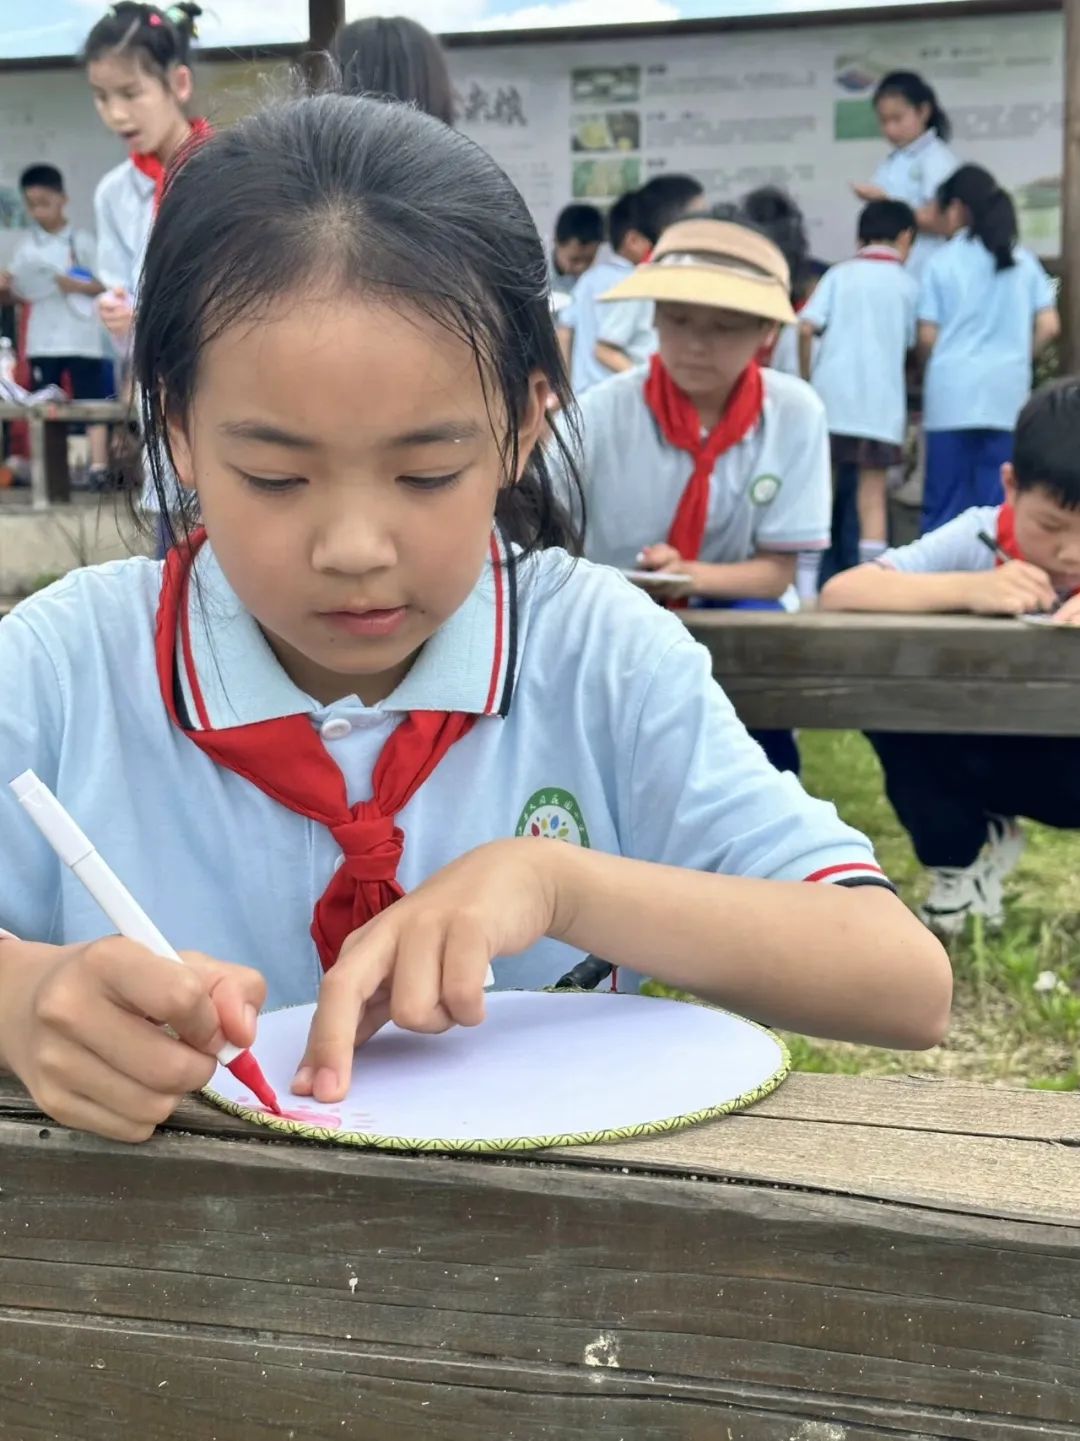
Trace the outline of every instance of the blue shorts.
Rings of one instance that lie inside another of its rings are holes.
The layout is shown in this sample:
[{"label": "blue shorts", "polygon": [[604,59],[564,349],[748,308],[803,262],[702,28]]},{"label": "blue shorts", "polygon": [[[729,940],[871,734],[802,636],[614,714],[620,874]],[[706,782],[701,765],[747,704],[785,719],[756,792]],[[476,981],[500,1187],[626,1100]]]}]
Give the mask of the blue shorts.
[{"label": "blue shorts", "polygon": [[923,533],[934,530],[972,507],[1000,505],[1004,500],[1001,472],[1002,466],[1012,460],[1013,431],[990,429],[966,429],[949,431],[927,431],[926,436],[926,464],[922,524]]}]

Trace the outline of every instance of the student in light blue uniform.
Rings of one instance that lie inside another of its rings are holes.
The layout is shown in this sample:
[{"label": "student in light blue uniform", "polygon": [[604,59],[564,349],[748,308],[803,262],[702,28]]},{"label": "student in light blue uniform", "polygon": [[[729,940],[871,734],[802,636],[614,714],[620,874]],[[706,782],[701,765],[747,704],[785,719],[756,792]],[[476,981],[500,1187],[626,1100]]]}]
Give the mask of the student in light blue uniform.
[{"label": "student in light blue uniform", "polygon": [[958,168],[959,160],[947,144],[951,133],[951,124],[932,87],[916,72],[894,71],[884,77],[874,93],[874,103],[882,133],[894,148],[878,166],[870,184],[857,184],[853,187],[860,200],[896,199],[906,203],[915,211],[919,233],[909,264],[912,275],[919,279],[932,256],[944,244],[935,199],[939,186]]},{"label": "student in light blue uniform", "polygon": [[554,235],[554,243],[549,264],[549,283],[552,294],[571,296],[580,280],[596,262],[604,237],[604,220],[599,208],[590,204],[575,203],[565,207],[557,217]]},{"label": "student in light blue uniform", "polygon": [[1053,285],[1036,256],[1018,245],[1017,220],[1011,199],[988,172],[977,166],[963,166],[939,189],[938,201],[949,242],[933,260],[925,275],[919,302],[919,348],[928,358],[924,386],[924,423],[928,440],[922,529],[932,530],[973,505],[993,505],[1001,502],[1000,468],[1011,458],[1013,425],[1031,390],[1033,358],[1061,333]]},{"label": "student in light blue uniform", "polygon": [[602,304],[600,299],[647,257],[652,243],[638,227],[639,202],[636,193],[629,193],[615,202],[607,218],[609,250],[601,255],[577,282],[570,307],[559,314],[559,326],[571,333],[570,368],[572,388],[578,398],[595,385],[648,360],[657,347],[653,303],[647,300],[616,306]]},{"label": "student in light blue uniform", "polygon": [[503,987],[553,984],[583,952],[709,997],[771,1023],[902,1047],[935,1044],[946,1025],[951,981],[944,952],[892,894],[866,840],[765,762],[712,678],[709,658],[680,624],[612,572],[571,558],[574,537],[538,444],[551,395],[571,404],[546,298],[544,250],[521,197],[487,153],[430,116],[377,101],[322,95],[250,117],[196,151],[168,187],[149,246],[134,354],[155,480],[196,489],[206,526],[158,564],[141,558],[74,573],[0,622],[0,780],[34,767],[176,946],[197,952],[186,970],[116,938],[1,785],[0,1058],[58,1120],[129,1140],[145,1137],[185,1090],[209,1081],[221,1040],[251,1044],[258,1005],[319,1001],[292,1090],[328,1103],[345,1095],[356,1045],[388,1019],[421,1033],[481,1022],[488,962]]},{"label": "student in light blue uniform", "polygon": [[[860,248],[855,258],[829,269],[800,315],[802,376],[811,381],[826,406],[836,487],[840,467],[853,465],[858,472],[859,559],[865,563],[884,551],[887,539],[887,470],[902,463],[907,424],[906,359],[915,343],[918,286],[904,268],[915,239],[915,216],[910,207],[900,201],[872,201],[858,220]],[[821,337],[817,355],[812,354],[815,337]]]},{"label": "student in light blue uniform", "polygon": [[[637,580],[663,600],[758,609],[797,609],[798,600],[793,583],[799,552],[820,552],[827,542],[829,503],[828,450],[823,406],[805,382],[759,366],[756,356],[774,341],[778,323],[793,323],[788,265],[779,248],[754,228],[710,219],[686,219],[666,229],[648,264],[639,267],[610,292],[605,302],[613,307],[656,299],[659,347],[648,368],[633,369],[590,391],[582,400],[583,476],[586,494],[586,552],[592,559],[638,572]],[[798,770],[798,750],[790,732],[759,732],[757,737],[778,769]]]},{"label": "student in light blue uniform", "polygon": [[[102,400],[109,396],[103,364],[103,337],[94,302],[103,289],[97,278],[96,249],[93,234],[73,228],[67,217],[67,197],[61,172],[51,165],[31,165],[19,178],[24,201],[32,226],[15,252],[10,273],[10,285],[16,296],[30,307],[25,343],[35,388],[67,383],[67,391],[75,400]],[[89,427],[92,488],[102,488],[107,474],[108,432],[104,426]]]},{"label": "student in light blue uniform", "polygon": [[[910,545],[887,551],[879,560],[836,577],[822,590],[822,608],[906,613],[951,612],[1027,616],[1055,626],[1080,626],[1080,380],[1069,378],[1041,388],[1023,408],[1015,430],[1015,463],[1004,466],[1005,505],[974,507]],[[1022,815],[1059,828],[1080,829],[1080,742],[1075,737],[909,733],[889,732],[869,735],[884,769],[888,795],[929,877],[922,917],[943,933],[959,933],[971,915],[999,924],[1003,915],[1002,883],[1021,858],[1024,838],[1015,818]]]}]

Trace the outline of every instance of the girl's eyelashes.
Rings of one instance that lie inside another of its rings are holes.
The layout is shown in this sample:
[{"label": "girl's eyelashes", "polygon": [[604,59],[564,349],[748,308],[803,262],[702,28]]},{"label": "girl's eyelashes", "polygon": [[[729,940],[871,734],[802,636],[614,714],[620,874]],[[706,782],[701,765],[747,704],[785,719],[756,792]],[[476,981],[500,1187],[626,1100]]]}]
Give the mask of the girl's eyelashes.
[{"label": "girl's eyelashes", "polygon": [[422,491],[433,491],[451,487],[460,479],[463,472],[459,471],[451,474],[436,476],[399,476],[401,483],[411,488]]},{"label": "girl's eyelashes", "polygon": [[271,494],[287,492],[306,484],[305,479],[298,477],[265,477],[238,470],[237,473],[244,482],[252,488],[261,492]]},{"label": "girl's eyelashes", "polygon": [[[272,494],[288,493],[308,483],[303,477],[270,477],[260,476],[237,469],[237,475],[250,487],[263,493]],[[450,474],[435,476],[402,476],[398,478],[402,484],[419,491],[432,491],[449,488],[460,480],[465,471],[461,470]]]}]

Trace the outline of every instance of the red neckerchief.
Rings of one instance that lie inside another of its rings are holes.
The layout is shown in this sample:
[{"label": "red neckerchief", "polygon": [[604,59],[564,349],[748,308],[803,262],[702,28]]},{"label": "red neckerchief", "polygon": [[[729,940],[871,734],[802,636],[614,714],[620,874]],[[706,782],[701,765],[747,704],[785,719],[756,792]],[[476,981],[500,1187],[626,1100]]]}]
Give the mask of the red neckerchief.
[{"label": "red neckerchief", "polygon": [[[156,656],[161,693],[170,719],[193,743],[219,765],[242,776],[280,804],[327,827],[343,851],[343,859],[315,908],[311,930],[324,971],[333,965],[348,935],[404,895],[396,876],[406,839],[395,819],[453,744],[470,730],[476,717],[472,714],[412,711],[387,740],[373,770],[373,799],[349,807],[344,777],[306,714],[298,714],[248,725],[214,730],[210,726],[194,666],[188,626],[188,587],[194,558],[205,540],[205,531],[197,531],[189,544],[176,544],[166,557],[156,628]],[[203,730],[186,727],[178,712],[176,696],[178,665],[183,665]]]},{"label": "red neckerchief", "polygon": [[762,415],[764,388],[761,371],[756,361],[750,363],[734,386],[719,422],[706,437],[702,437],[700,416],[692,400],[675,383],[658,355],[654,355],[644,390],[645,401],[667,442],[678,449],[687,451],[693,459],[693,469],[679,502],[667,539],[684,560],[697,560],[704,539],[712,472],[719,457],[742,441],[758,424]]},{"label": "red neckerchief", "polygon": [[[1021,560],[1025,559],[1019,547],[1015,532],[1015,514],[1011,504],[1005,503],[999,509],[997,521],[996,539],[999,547],[1010,559]],[[1000,557],[994,562],[998,565],[1002,564]]]},{"label": "red neckerchief", "polygon": [[[153,211],[156,216],[164,192],[166,179],[172,165],[165,165],[156,154],[143,154],[131,152],[130,159],[135,168],[154,181]],[[205,119],[197,118],[190,121],[190,133],[187,140],[174,157],[173,164],[180,165],[194,147],[202,143],[212,135],[212,127]]]},{"label": "red neckerchief", "polygon": [[[1007,502],[1000,507],[997,520],[996,538],[999,549],[1012,560],[1026,560],[1019,546],[1015,531],[1015,513],[1012,505]],[[1064,598],[1069,599],[1080,593],[1080,585],[1068,593]],[[1004,563],[997,557],[995,566]]]},{"label": "red neckerchief", "polygon": [[882,263],[903,264],[901,257],[893,250],[881,247],[869,246],[857,252],[855,259],[865,260]]}]

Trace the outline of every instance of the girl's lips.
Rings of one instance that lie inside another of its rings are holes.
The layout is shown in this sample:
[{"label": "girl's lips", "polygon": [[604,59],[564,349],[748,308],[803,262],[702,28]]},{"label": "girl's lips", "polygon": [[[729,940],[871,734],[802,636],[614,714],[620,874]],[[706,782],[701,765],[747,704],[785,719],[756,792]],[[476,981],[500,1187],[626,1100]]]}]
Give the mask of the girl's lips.
[{"label": "girl's lips", "polygon": [[321,613],[321,618],[335,628],[351,635],[367,637],[382,637],[391,635],[401,626],[407,614],[407,608],[402,606],[391,609],[371,610],[364,612],[342,611]]}]

